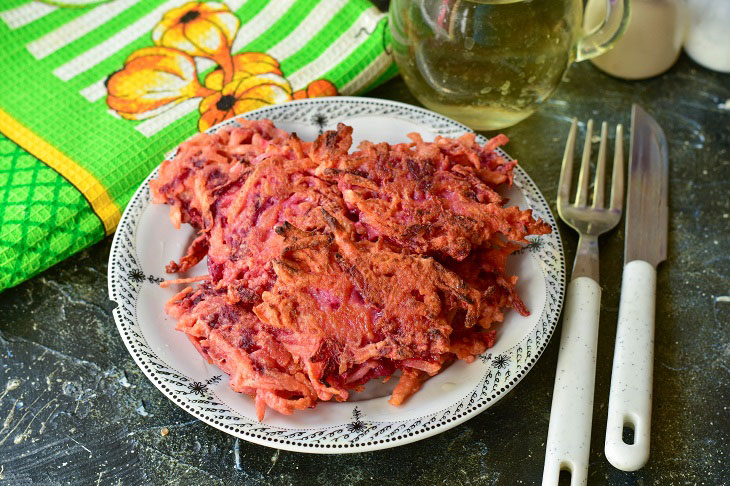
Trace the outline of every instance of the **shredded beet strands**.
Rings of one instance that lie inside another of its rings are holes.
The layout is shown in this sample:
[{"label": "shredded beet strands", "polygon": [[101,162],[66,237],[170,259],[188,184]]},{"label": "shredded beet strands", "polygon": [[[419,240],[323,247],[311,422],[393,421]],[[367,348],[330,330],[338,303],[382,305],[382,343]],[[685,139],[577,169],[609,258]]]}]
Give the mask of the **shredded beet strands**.
[{"label": "shredded beet strands", "polygon": [[359,151],[347,157],[341,156],[342,146],[350,146],[352,129],[341,124],[333,137],[331,155],[315,146],[315,156],[323,163],[320,172],[324,178],[337,183],[349,210],[356,214],[369,238],[383,236],[417,253],[439,252],[457,260],[466,258],[474,246],[484,245],[497,233],[501,233],[509,239],[526,243],[525,235],[550,233],[550,225],[532,218],[531,210],[522,211],[515,207],[503,208],[504,200],[489,185],[510,181],[514,162],[508,163],[492,149],[507,140],[504,136],[482,148],[474,140],[474,134],[467,134],[457,139],[437,138],[434,143],[425,143],[416,135],[412,135],[413,143],[393,145],[362,142]]},{"label": "shredded beet strands", "polygon": [[515,290],[518,277],[505,274],[506,258],[524,245],[526,235],[550,233],[549,225],[533,218],[531,211],[503,207],[505,200],[494,190],[498,185],[511,182],[515,162],[507,162],[493,150],[508,140],[500,135],[481,147],[472,134],[426,143],[416,134],[409,135],[413,142],[393,145],[364,142],[350,154],[352,129],[342,124],[308,144],[264,121],[247,121],[214,134],[200,134],[182,145],[173,160],[162,163],[158,179],[150,182],[155,203],[168,203],[173,224],[189,223],[200,232],[181,261],[168,264],[168,273],[186,271],[208,256],[208,276],[194,287],[185,288],[166,304],[166,311],[177,320],[177,329],[186,333],[201,355],[231,376],[231,389],[253,396],[260,421],[268,407],[285,414],[315,406],[318,400],[346,400],[352,390],[361,390],[369,380],[402,372],[390,402],[397,406],[418,390],[424,381],[457,358],[470,362],[495,342],[494,322],[501,322],[508,307],[526,316],[528,312]]}]

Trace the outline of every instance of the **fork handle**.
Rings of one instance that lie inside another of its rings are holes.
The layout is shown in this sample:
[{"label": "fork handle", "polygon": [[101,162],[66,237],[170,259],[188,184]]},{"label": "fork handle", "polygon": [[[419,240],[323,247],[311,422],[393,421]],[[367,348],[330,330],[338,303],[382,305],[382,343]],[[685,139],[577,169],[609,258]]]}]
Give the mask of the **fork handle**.
[{"label": "fork handle", "polygon": [[[619,312],[608,408],[608,417],[605,444],[605,455],[609,462],[618,469],[625,471],[635,471],[644,466],[649,458],[653,376],[654,331],[656,286],[656,268],[645,261],[635,260],[625,265],[623,272]],[[626,444],[623,439],[623,426],[629,426],[634,429],[634,444]]]},{"label": "fork handle", "polygon": [[560,470],[565,468],[571,472],[571,486],[586,485],[591,432],[597,345],[601,291],[599,284],[589,277],[580,277],[571,281],[568,287],[563,317],[560,345],[549,426],[542,486],[558,485]]}]

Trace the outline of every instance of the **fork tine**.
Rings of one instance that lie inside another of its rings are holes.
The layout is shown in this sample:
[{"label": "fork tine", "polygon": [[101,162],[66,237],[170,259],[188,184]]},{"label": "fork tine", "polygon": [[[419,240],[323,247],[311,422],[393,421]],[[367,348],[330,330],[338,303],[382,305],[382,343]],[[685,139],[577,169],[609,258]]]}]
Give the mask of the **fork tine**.
[{"label": "fork tine", "polygon": [[623,128],[620,123],[616,128],[615,152],[613,166],[610,210],[621,212],[623,204],[624,182],[623,149]]},{"label": "fork tine", "polygon": [[590,170],[591,142],[593,127],[593,121],[591,118],[587,124],[585,141],[580,172],[579,174],[578,185],[575,201],[575,206],[586,206],[587,202]]},{"label": "fork tine", "polygon": [[572,176],[573,157],[577,130],[577,119],[573,118],[567,141],[561,168],[559,183],[558,198],[558,206],[560,207],[569,205]]},{"label": "fork tine", "polygon": [[594,183],[593,208],[603,208],[604,204],[605,169],[606,161],[607,129],[607,124],[604,120],[601,127],[601,139],[600,143]]}]

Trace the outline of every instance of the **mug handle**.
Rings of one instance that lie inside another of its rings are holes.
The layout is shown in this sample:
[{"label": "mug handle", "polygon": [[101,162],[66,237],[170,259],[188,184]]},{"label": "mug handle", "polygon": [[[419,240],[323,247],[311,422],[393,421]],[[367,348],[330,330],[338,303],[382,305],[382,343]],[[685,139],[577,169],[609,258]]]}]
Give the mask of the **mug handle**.
[{"label": "mug handle", "polygon": [[[602,23],[596,28],[590,32],[586,33],[578,42],[577,46],[576,61],[581,61],[595,57],[609,50],[624,32],[628,24],[630,13],[630,0],[605,0],[606,8],[606,15]],[[590,0],[588,3],[600,1],[602,0]]]}]

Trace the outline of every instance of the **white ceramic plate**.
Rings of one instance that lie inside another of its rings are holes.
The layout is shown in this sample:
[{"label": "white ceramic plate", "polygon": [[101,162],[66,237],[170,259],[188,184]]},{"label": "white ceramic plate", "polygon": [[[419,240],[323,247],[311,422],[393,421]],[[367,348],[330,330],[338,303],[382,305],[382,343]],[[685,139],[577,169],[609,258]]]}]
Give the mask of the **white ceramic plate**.
[{"label": "white ceramic plate", "polygon": [[[373,379],[364,392],[343,403],[329,402],[286,416],[268,409],[264,422],[257,422],[253,399],[230,390],[227,375],[201,357],[183,333],[174,330],[174,321],[165,314],[162,305],[180,289],[176,285],[162,290],[157,284],[165,278],[164,264],[180,258],[195,235],[188,225],[176,231],[168,218],[168,206],[151,204],[149,180],[157,176],[157,169],[140,186],[126,208],[113,240],[108,273],[110,298],[118,304],[113,313],[122,339],[144,373],[168,398],[199,419],[234,436],[263,445],[300,452],[339,453],[367,451],[405,444],[442,432],[482,412],[511,390],[533,366],[553,333],[562,306],[565,282],[564,259],[559,233],[532,238],[532,243],[509,261],[508,270],[519,276],[518,291],[532,315],[523,318],[511,310],[499,328],[496,345],[470,365],[460,360],[426,382],[421,390],[397,408],[387,403],[394,379],[386,386]],[[341,121],[354,127],[354,146],[364,139],[394,143],[407,141],[406,133],[417,131],[428,141],[438,134],[455,138],[469,129],[454,121],[427,110],[400,103],[376,99],[337,97],[292,102],[245,113],[247,119],[271,118],[277,126],[309,141]],[[528,208],[555,228],[555,221],[543,196],[525,172],[516,167],[513,187],[504,192],[511,204]],[[198,276],[207,273],[205,261],[188,273]],[[234,118],[209,130],[213,131],[236,122]]]}]

